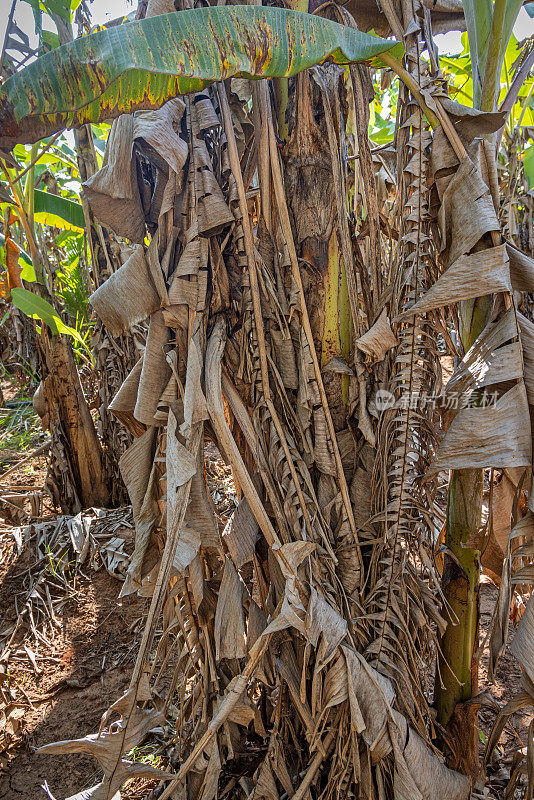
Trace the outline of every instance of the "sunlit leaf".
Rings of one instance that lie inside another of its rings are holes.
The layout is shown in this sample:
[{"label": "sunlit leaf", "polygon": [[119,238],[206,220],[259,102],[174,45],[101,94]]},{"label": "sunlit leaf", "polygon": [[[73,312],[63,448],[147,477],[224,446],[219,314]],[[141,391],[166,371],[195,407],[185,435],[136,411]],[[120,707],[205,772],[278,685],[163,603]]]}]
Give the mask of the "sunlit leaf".
[{"label": "sunlit leaf", "polygon": [[135,109],[156,108],[175,95],[199,90],[215,81],[234,76],[261,78],[290,76],[316,64],[329,60],[339,63],[377,60],[381,53],[392,50],[398,56],[404,51],[401,44],[368,35],[311,14],[261,6],[217,6],[161,15],[111,28],[80,38],[46,54],[7,80],[0,90],[0,140],[34,141],[62,128],[113,118]]},{"label": "sunlit leaf", "polygon": [[34,268],[32,263],[21,257],[19,260],[19,264],[21,267],[20,277],[24,280],[31,283],[36,281],[36,277]]},{"label": "sunlit leaf", "polygon": [[38,190],[35,190],[35,221],[58,228],[65,228],[78,231],[84,229],[84,217],[81,204],[72,201],[60,196]]},{"label": "sunlit leaf", "polygon": [[40,319],[49,326],[53,333],[59,333],[67,335],[73,338],[87,350],[87,345],[77,330],[65,324],[58,314],[48,301],[36,294],[28,290],[21,288],[14,288],[11,292],[12,303],[21,311],[26,315],[35,319]]},{"label": "sunlit leaf", "polygon": [[61,321],[59,316],[55,310],[48,301],[36,294],[23,288],[14,288],[12,291],[12,301],[15,306],[26,315],[36,319],[40,319],[48,325],[54,333],[58,333],[57,320]]},{"label": "sunlit leaf", "polygon": [[440,65],[447,68],[448,71],[456,75],[460,74],[465,76],[470,74],[470,59],[462,56],[452,57],[444,56],[440,56]]}]

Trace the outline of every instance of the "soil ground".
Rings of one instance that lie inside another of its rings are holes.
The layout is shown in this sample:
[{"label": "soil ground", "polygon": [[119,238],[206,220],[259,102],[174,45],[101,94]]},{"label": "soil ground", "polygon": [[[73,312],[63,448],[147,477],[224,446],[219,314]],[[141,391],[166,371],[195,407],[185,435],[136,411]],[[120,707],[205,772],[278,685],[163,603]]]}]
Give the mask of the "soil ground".
[{"label": "soil ground", "polygon": [[[10,679],[26,694],[27,702],[14,742],[9,750],[1,755],[0,796],[6,800],[37,800],[46,796],[41,787],[47,781],[54,797],[65,798],[98,782],[99,774],[93,758],[77,755],[62,756],[37,755],[34,749],[48,742],[80,737],[96,731],[102,714],[127,688],[148,601],[134,596],[117,602],[121,583],[102,569],[76,581],[76,595],[66,602],[60,628],[44,659],[36,661],[41,672],[37,675],[30,661],[10,665]],[[13,600],[22,589],[20,573],[28,566],[28,556],[17,557],[13,548],[6,559],[4,532],[3,562],[0,577],[1,593],[0,616],[3,626],[15,620],[16,616]]]},{"label": "soil ground", "polygon": [[[103,713],[127,688],[149,601],[134,595],[118,601],[121,583],[102,566],[97,570],[85,566],[69,579],[69,591],[53,634],[47,629],[47,644],[17,637],[7,661],[0,665],[0,797],[4,800],[45,800],[46,794],[42,787],[47,782],[52,795],[61,800],[97,783],[101,777],[94,759],[82,755],[56,756],[35,754],[36,748],[48,742],[80,737],[96,731]],[[33,458],[11,472],[12,468],[47,439],[28,401],[14,382],[3,380],[0,384],[4,402],[0,428],[0,498],[9,496],[8,504],[0,502],[0,653],[5,643],[3,634],[15,623],[27,591],[29,568],[34,567],[36,559],[34,541],[25,542],[21,552],[17,552],[16,539],[28,522],[53,518],[55,513],[44,490],[47,455]],[[15,716],[8,717],[7,736],[2,749],[2,690],[7,684],[1,677],[7,669],[8,696],[17,703]],[[125,800],[144,797],[153,783],[136,780],[122,793]],[[130,552],[133,547],[133,532],[124,549]],[[30,649],[34,662],[24,651],[24,643]]]},{"label": "soil ground", "polygon": [[[480,706],[479,721],[480,753],[482,758],[486,743],[499,709],[521,691],[521,668],[510,651],[509,646],[515,631],[514,625],[510,624],[507,645],[500,659],[493,684],[489,683],[487,670],[488,664],[488,651],[486,647],[480,661],[479,678],[479,693],[487,696],[488,704]],[[483,796],[500,800],[504,796],[510,773],[513,757],[519,746],[526,746],[529,726],[534,717],[532,707],[525,707],[512,716],[501,736],[493,758],[488,770],[488,779],[490,794]],[[480,643],[484,640],[489,630],[498,594],[498,588],[488,580],[481,585]],[[497,704],[491,709],[492,700]]]}]

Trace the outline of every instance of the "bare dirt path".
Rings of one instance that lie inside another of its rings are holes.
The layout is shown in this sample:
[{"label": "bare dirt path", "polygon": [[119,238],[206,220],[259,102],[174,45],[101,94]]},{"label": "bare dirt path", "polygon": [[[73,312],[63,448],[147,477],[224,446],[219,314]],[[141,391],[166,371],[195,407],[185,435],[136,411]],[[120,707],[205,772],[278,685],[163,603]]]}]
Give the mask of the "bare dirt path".
[{"label": "bare dirt path", "polygon": [[[9,679],[15,687],[15,696],[22,704],[23,716],[16,718],[9,748],[0,755],[0,796],[6,800],[36,800],[47,797],[41,787],[47,781],[54,796],[61,800],[99,781],[95,760],[82,756],[52,756],[35,754],[34,749],[48,742],[79,737],[96,731],[102,714],[127,687],[147,607],[147,599],[135,597],[117,601],[121,583],[102,568],[75,579],[73,595],[66,601],[55,637],[47,636],[50,647],[41,642],[34,646],[35,666],[22,653],[9,659]],[[17,555],[14,544],[6,554],[8,533],[5,529],[0,536],[3,563],[0,569],[0,617],[2,629],[7,628],[18,618],[14,599],[24,597],[23,579],[32,558],[32,551]]]}]

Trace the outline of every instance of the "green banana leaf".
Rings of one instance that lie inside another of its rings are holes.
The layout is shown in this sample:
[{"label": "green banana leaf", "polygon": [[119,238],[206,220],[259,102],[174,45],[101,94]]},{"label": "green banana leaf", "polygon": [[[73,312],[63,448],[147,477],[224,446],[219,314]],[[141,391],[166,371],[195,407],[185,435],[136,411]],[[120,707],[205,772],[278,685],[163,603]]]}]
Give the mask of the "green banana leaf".
[{"label": "green banana leaf", "polygon": [[75,202],[63,197],[39,190],[34,190],[34,217],[37,222],[58,228],[78,231],[84,229],[85,225],[83,210],[81,204]]},{"label": "green banana leaf", "polygon": [[376,60],[385,51],[402,56],[403,46],[395,41],[380,39],[314,15],[277,8],[241,5],[210,7],[157,16],[111,28],[80,38],[48,53],[5,81],[0,90],[0,146],[38,140],[64,128],[111,119],[132,110],[156,108],[175,95],[198,91],[216,81],[234,76],[260,78],[292,76],[305,69],[329,60],[339,64]]},{"label": "green banana leaf", "polygon": [[71,337],[81,344],[83,348],[87,349],[87,345],[77,330],[65,324],[55,310],[48,301],[36,294],[23,288],[13,288],[11,291],[11,300],[13,304],[26,315],[35,319],[41,319],[44,323],[48,325],[54,334],[62,333]]},{"label": "green banana leaf", "polygon": [[48,325],[54,333],[58,333],[57,321],[63,322],[55,310],[48,301],[36,294],[28,290],[21,288],[14,288],[11,292],[12,302],[18,309],[28,316],[36,319],[40,319]]}]

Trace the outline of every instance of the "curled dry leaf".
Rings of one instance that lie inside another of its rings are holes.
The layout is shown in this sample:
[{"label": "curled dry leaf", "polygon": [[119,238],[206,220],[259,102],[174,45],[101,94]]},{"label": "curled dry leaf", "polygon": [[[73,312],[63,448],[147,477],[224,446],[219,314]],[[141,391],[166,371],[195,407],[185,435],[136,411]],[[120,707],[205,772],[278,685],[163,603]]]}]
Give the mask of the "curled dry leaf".
[{"label": "curled dry leaf", "polygon": [[534,631],[534,607],[533,594],[529,599],[514,636],[510,645],[510,649],[519,662],[528,680],[527,687],[530,692],[534,686],[534,649],[533,645]]},{"label": "curled dry leaf", "polygon": [[505,246],[500,246],[468,255],[462,255],[442,274],[438,280],[419,301],[397,318],[404,319],[414,314],[421,314],[440,307],[465,300],[486,295],[489,292],[494,293],[511,291],[509,262]]},{"label": "curled dry leaf", "polygon": [[451,265],[462,256],[471,252],[473,248],[486,233],[499,230],[499,224],[488,188],[482,179],[476,165],[467,157],[460,165],[444,191],[438,218],[441,236],[441,252],[446,264]]},{"label": "curled dry leaf", "polygon": [[111,227],[117,234],[142,245],[145,233],[145,219],[138,187],[135,160],[132,156],[134,129],[134,119],[132,115],[124,114],[113,122],[111,131],[108,139],[102,168],[86,181],[83,188],[95,219],[105,226]]},{"label": "curled dry leaf", "polygon": [[185,109],[185,104],[181,98],[174,98],[155,111],[138,112],[134,115],[133,130],[133,139],[142,139],[152,146],[165,160],[170,168],[179,174],[187,158],[188,152],[187,143],[177,135],[176,130],[180,123]]},{"label": "curled dry leaf", "polygon": [[247,653],[245,638],[245,625],[243,609],[243,603],[245,587],[231,560],[226,558],[222,581],[218,597],[214,634],[217,660],[224,658],[232,659],[237,658],[243,658]]},{"label": "curled dry leaf", "polygon": [[132,254],[121,268],[117,271],[89,297],[89,301],[105,325],[113,336],[118,336],[129,329],[135,324],[145,320],[160,307],[161,301],[153,285],[143,246],[139,244]]},{"label": "curled dry leaf", "polygon": [[[497,321],[489,323],[466,354],[447,383],[444,392],[445,397],[462,394],[489,385],[522,377],[523,369],[520,344],[516,342],[507,345],[506,343],[517,337],[517,324],[514,309],[509,309]],[[525,379],[526,386],[528,391],[528,384]]]},{"label": "curled dry leaf", "polygon": [[478,408],[464,408],[458,412],[439,447],[430,469],[431,473],[446,469],[482,468],[491,466],[500,468],[528,466],[531,462],[532,454],[532,447],[527,398],[525,384],[521,381],[501,397],[493,404]]},{"label": "curled dry leaf", "polygon": [[376,321],[368,331],[356,341],[355,345],[373,361],[379,362],[383,360],[387,352],[398,344],[398,341],[390,326],[387,316],[385,307]]}]

